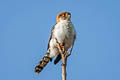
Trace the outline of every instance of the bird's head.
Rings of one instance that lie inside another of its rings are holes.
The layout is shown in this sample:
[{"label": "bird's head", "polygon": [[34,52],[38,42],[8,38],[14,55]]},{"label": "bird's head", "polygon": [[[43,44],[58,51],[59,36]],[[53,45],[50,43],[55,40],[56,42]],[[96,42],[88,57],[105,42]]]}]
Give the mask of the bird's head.
[{"label": "bird's head", "polygon": [[65,11],[66,12],[62,12],[57,15],[57,23],[61,21],[62,20],[70,20],[71,16],[71,14],[70,13]]}]

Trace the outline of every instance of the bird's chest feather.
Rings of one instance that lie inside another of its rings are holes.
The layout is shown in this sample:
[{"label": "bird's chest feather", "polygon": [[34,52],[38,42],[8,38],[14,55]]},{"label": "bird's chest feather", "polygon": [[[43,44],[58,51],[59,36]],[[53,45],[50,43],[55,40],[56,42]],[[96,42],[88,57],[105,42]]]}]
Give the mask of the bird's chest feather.
[{"label": "bird's chest feather", "polygon": [[69,22],[62,22],[57,25],[56,26],[54,32],[54,36],[59,40],[57,41],[62,42],[68,40],[69,40],[72,34],[72,24]]}]

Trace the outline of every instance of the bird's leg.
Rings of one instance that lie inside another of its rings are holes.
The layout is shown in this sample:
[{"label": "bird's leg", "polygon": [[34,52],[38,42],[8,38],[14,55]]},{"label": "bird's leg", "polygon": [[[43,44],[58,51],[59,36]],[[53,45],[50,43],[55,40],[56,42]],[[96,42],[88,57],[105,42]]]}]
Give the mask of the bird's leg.
[{"label": "bird's leg", "polygon": [[65,47],[64,46],[60,46],[63,52],[64,54],[65,52]]},{"label": "bird's leg", "polygon": [[61,49],[63,54],[64,52],[65,54],[65,49],[64,45],[61,45],[55,37],[58,49]]},{"label": "bird's leg", "polygon": [[63,53],[62,46],[61,48],[60,44],[56,38],[54,39],[56,39],[56,43],[57,43],[56,47],[59,49],[60,53]]},{"label": "bird's leg", "polygon": [[74,45],[74,42],[72,42],[72,46],[68,54],[67,53],[67,57],[70,56]]},{"label": "bird's leg", "polygon": [[69,52],[69,54],[68,52],[66,56],[68,56],[66,57],[70,56],[73,48],[73,46],[72,46]]},{"label": "bird's leg", "polygon": [[67,54],[67,50],[65,50],[65,54]]}]

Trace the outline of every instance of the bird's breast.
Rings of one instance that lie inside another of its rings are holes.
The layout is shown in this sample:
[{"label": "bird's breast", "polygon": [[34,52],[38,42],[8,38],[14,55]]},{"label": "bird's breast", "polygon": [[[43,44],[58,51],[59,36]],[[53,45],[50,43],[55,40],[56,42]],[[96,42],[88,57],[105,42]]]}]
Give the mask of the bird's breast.
[{"label": "bird's breast", "polygon": [[57,39],[59,43],[63,44],[64,43],[69,43],[66,45],[70,46],[73,39],[72,36],[73,38],[73,30],[72,23],[65,21],[67,22],[63,22],[59,23],[55,26],[54,35],[56,39]]}]

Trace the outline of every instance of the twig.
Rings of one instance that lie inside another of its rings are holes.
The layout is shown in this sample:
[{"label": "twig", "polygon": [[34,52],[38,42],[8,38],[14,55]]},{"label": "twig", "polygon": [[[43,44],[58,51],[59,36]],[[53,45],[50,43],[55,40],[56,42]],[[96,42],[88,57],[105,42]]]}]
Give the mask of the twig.
[{"label": "twig", "polygon": [[[66,69],[67,57],[71,55],[72,49],[71,49],[69,53],[65,53],[65,50],[64,52],[60,46],[59,42],[57,40],[56,38],[56,40],[58,44],[58,46],[57,46],[61,55],[62,59],[62,80],[66,80]],[[72,45],[72,47],[73,47],[73,46]]]}]

